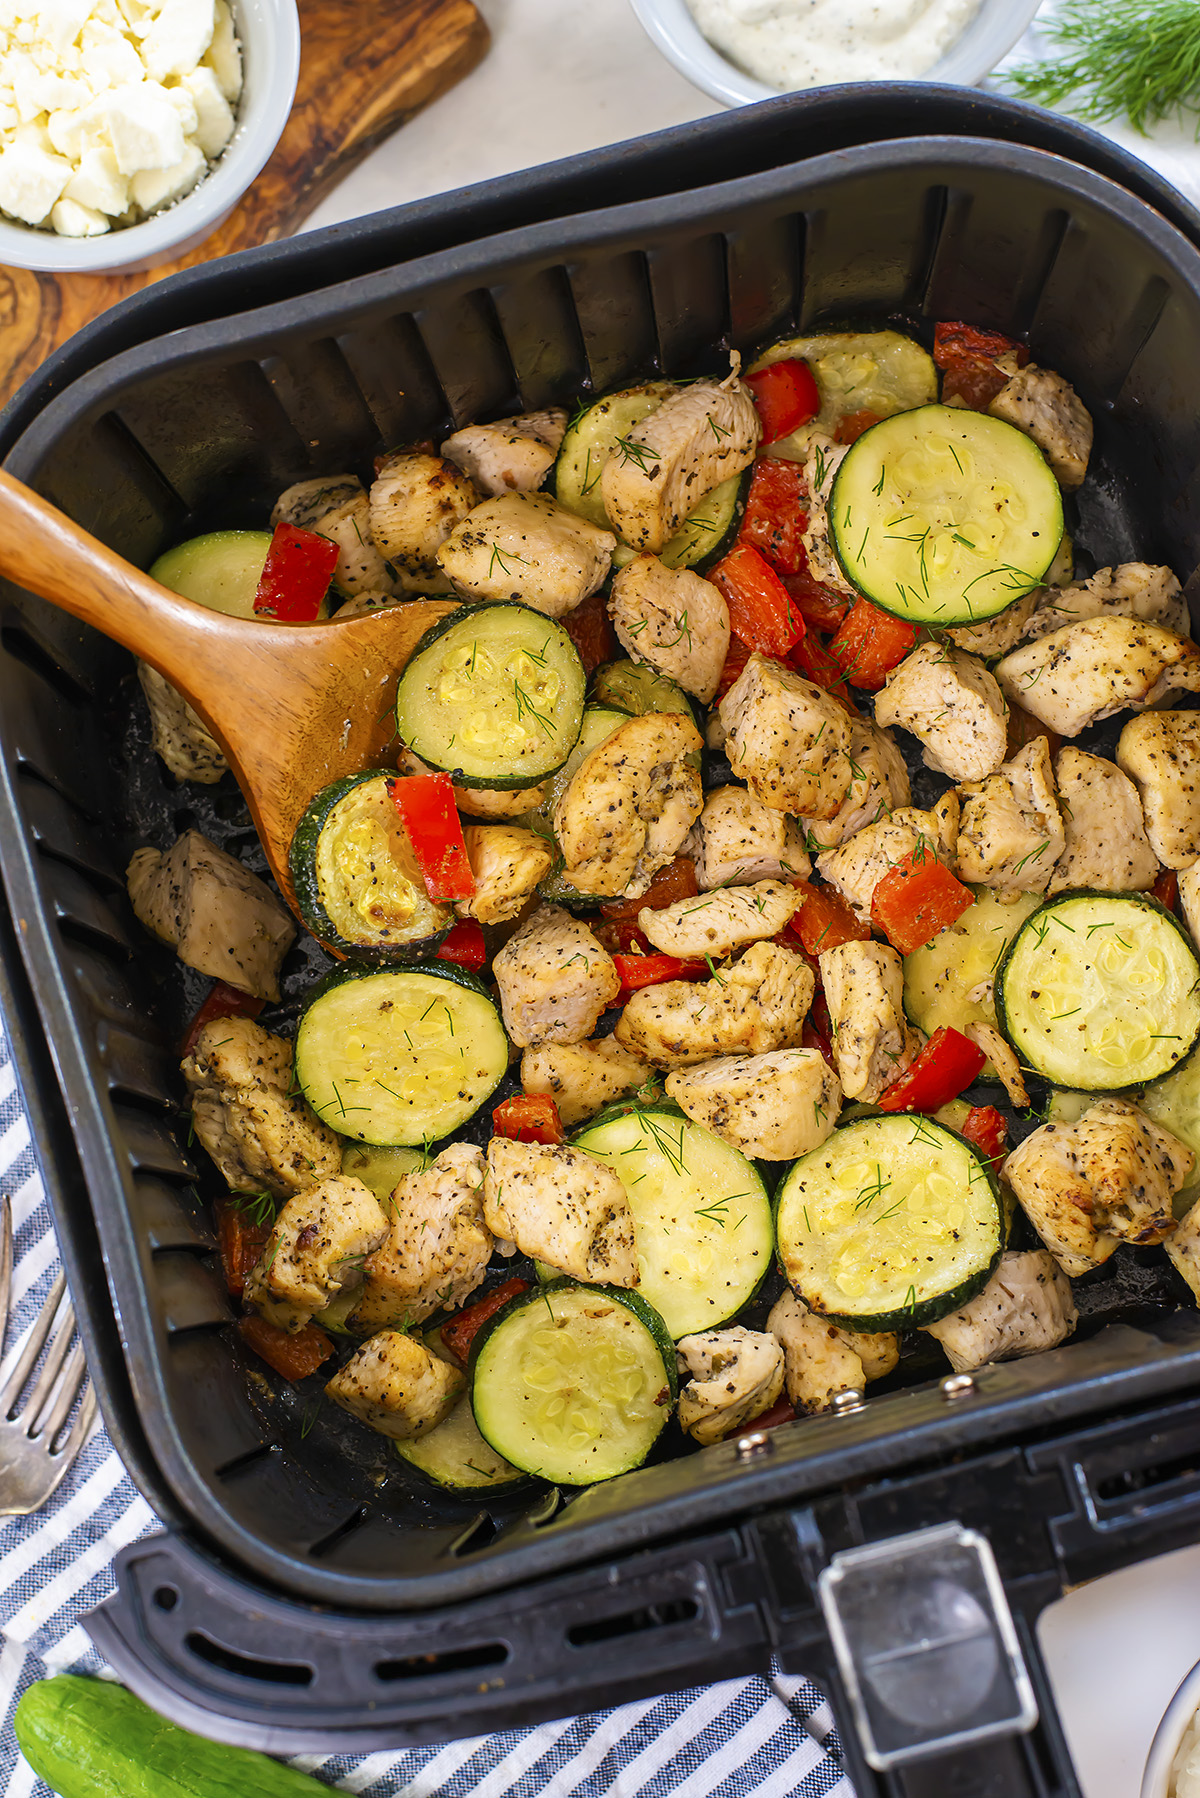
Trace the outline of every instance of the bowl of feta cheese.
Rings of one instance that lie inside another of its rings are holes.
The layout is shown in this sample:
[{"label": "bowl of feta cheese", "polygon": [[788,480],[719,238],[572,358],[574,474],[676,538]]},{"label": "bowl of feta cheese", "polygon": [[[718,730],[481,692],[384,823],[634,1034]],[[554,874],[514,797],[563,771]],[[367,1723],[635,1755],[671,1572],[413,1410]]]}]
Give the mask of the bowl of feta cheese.
[{"label": "bowl of feta cheese", "polygon": [[295,0],[0,0],[0,264],[61,273],[133,272],[176,258],[204,241],[228,215],[269,158],[287,122],[299,73],[300,37]]}]

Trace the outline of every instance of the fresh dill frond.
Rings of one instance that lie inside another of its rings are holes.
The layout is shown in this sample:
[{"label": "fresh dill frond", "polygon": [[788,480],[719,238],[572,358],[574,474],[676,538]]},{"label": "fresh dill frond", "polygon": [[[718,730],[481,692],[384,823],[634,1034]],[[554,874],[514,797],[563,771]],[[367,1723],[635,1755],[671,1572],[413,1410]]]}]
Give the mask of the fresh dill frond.
[{"label": "fresh dill frond", "polygon": [[1022,65],[1001,77],[1018,97],[1048,106],[1061,106],[1083,118],[1100,122],[1125,117],[1144,135],[1148,127],[1182,111],[1200,112],[1200,10],[1193,0],[1064,0],[1044,27],[1049,42],[1059,54],[1043,62]]}]

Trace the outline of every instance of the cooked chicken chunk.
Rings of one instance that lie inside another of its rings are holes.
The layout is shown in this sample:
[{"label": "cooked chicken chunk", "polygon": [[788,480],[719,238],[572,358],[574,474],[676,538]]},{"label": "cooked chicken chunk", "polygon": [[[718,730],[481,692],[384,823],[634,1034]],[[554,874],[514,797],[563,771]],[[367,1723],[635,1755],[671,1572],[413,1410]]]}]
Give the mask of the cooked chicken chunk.
[{"label": "cooked chicken chunk", "polygon": [[640,554],[618,571],[613,581],[609,609],[618,639],[630,656],[659,670],[708,705],[715,695],[728,651],[730,632],[728,608],[724,595],[714,584],[687,569],[671,569],[652,554]]},{"label": "cooked chicken chunk", "polygon": [[834,590],[856,600],[859,596],[845,575],[833,546],[828,514],[828,506],[836,473],[849,448],[838,444],[820,433],[814,433],[808,446],[804,469],[809,494],[807,521],[802,537],[808,566],[815,578]]},{"label": "cooked chicken chunk", "polygon": [[758,1055],[800,1046],[803,1025],[815,991],[814,975],[803,957],[773,943],[754,944],[741,959],[704,982],[670,981],[635,992],[625,1006],[614,1033],[621,1045],[656,1066],[667,1068],[690,1065],[724,1055]]},{"label": "cooked chicken chunk", "polygon": [[1055,866],[1047,892],[1052,896],[1065,891],[1088,888],[1117,892],[1142,890],[1151,885],[1158,871],[1158,861],[1146,835],[1140,797],[1132,781],[1112,762],[1069,745],[1060,750],[1056,766],[1058,792],[1065,833],[1065,846]]},{"label": "cooked chicken chunk", "polygon": [[[1026,1109],[1031,1103],[1018,1059],[1011,1046],[995,1026],[985,1021],[969,1021],[964,1028],[964,1034],[980,1049],[992,1066],[1015,1109]],[[988,982],[989,993],[992,985]]]},{"label": "cooked chicken chunk", "polygon": [[393,1325],[405,1327],[422,1321],[438,1309],[461,1306],[482,1280],[494,1246],[483,1220],[483,1154],[476,1146],[456,1142],[441,1151],[429,1166],[402,1177],[385,1206],[389,1226],[385,1238],[362,1263],[362,1291],[347,1321],[359,1333]]},{"label": "cooked chicken chunk", "polygon": [[818,871],[847,899],[860,920],[870,925],[873,892],[879,881],[892,867],[913,857],[922,862],[927,857],[939,859],[953,869],[957,844],[958,804],[951,795],[934,812],[909,806],[897,809],[888,816],[855,832],[838,847],[817,856]]},{"label": "cooked chicken chunk", "polygon": [[414,578],[438,574],[437,551],[451,533],[479,502],[474,486],[454,463],[420,451],[399,453],[385,460],[369,492],[370,537],[383,557]]},{"label": "cooked chicken chunk", "polygon": [[964,882],[998,888],[1008,892],[1045,892],[1065,844],[1065,830],[1056,795],[1047,737],[1037,736],[1027,743],[1013,759],[983,781],[970,783],[960,788],[962,804],[957,851],[959,876]]},{"label": "cooked chicken chunk", "polygon": [[677,1344],[680,1370],[693,1376],[680,1390],[678,1415],[680,1426],[697,1441],[705,1445],[720,1441],[771,1408],[780,1396],[784,1379],[784,1354],[779,1342],[771,1334],[734,1326],[683,1337]]},{"label": "cooked chicken chunk", "polygon": [[197,714],[175,687],[147,663],[139,661],[137,667],[138,677],[150,712],[154,749],[177,780],[214,784],[222,778],[229,765],[222,750]]},{"label": "cooked chicken chunk", "polygon": [[277,1216],[263,1254],[245,1279],[244,1301],[281,1328],[297,1332],[347,1287],[360,1283],[364,1259],[383,1242],[388,1230],[388,1217],[369,1188],[356,1178],[337,1175],[291,1196]]},{"label": "cooked chicken chunk", "polygon": [[695,507],[713,489],[751,464],[761,432],[751,393],[732,378],[724,383],[696,382],[680,390],[632,428],[603,466],[600,490],[607,515],[623,539],[637,550],[660,551]]},{"label": "cooked chicken chunk", "polygon": [[1195,942],[1200,946],[1200,863],[1196,863],[1178,873],[1178,890],[1180,906],[1187,927]]},{"label": "cooked chicken chunk", "polygon": [[833,818],[849,794],[852,779],[850,724],[846,712],[820,687],[775,662],[754,653],[718,709],[727,734],[726,752],[736,777],[743,779],[762,804],[793,815],[817,819]]},{"label": "cooked chicken chunk", "polygon": [[644,1085],[652,1072],[646,1063],[611,1036],[573,1044],[556,1044],[525,1050],[521,1062],[521,1085],[527,1093],[548,1093],[554,1098],[562,1123],[568,1128],[595,1115],[606,1105],[631,1095]]},{"label": "cooked chicken chunk", "polygon": [[1009,380],[988,406],[989,414],[1020,429],[1038,445],[1062,487],[1069,490],[1079,487],[1086,476],[1093,440],[1093,420],[1069,383],[1059,374],[1029,363]]},{"label": "cooked chicken chunk", "polygon": [[926,766],[957,781],[982,779],[999,767],[1005,756],[1007,737],[1007,706],[995,679],[974,656],[932,641],[918,645],[889,676],[875,703],[875,721],[882,726],[900,725],[922,741]]},{"label": "cooked chicken chunk", "polygon": [[1147,838],[1158,860],[1167,868],[1184,869],[1200,859],[1200,712],[1163,711],[1136,718],[1123,726],[1115,755],[1120,768],[1136,783],[1140,795]]},{"label": "cooked chicken chunk", "polygon": [[812,1414],[826,1410],[838,1391],[864,1390],[868,1382],[891,1373],[899,1359],[899,1341],[893,1333],[846,1333],[813,1314],[791,1291],[779,1299],[768,1316],[768,1327],[784,1349],[787,1396],[797,1410]]},{"label": "cooked chicken chunk", "polygon": [[835,1128],[841,1104],[841,1082],[817,1049],[794,1048],[749,1057],[722,1057],[693,1068],[676,1069],[666,1076],[666,1092],[691,1119],[718,1135],[749,1157],[789,1161],[821,1145]]},{"label": "cooked chicken chunk", "polygon": [[233,857],[206,840],[198,831],[188,831],[165,853],[149,847],[136,850],[126,871],[130,898],[139,922],[173,948],[184,964],[259,998],[279,999],[279,968],[297,932],[293,918],[267,886]]},{"label": "cooked chicken chunk", "polygon": [[693,856],[698,884],[702,891],[788,876],[806,878],[812,869],[800,827],[790,816],[766,805],[744,788],[731,785],[714,789],[706,796],[702,813],[684,849]]},{"label": "cooked chicken chunk", "polygon": [[[546,784],[514,790],[474,788],[457,784],[452,788],[456,808],[466,816],[499,822],[518,819],[542,807],[546,801],[548,789]],[[433,771],[409,749],[403,748],[398,758],[400,772],[427,773]]]},{"label": "cooked chicken chunk", "polygon": [[532,831],[502,824],[469,824],[464,827],[464,839],[475,883],[475,891],[469,899],[456,902],[455,909],[460,916],[473,918],[486,925],[514,920],[556,860],[547,839]]},{"label": "cooked chicken chunk", "polygon": [[423,1436],[445,1419],[458,1401],[465,1384],[464,1375],[450,1363],[432,1354],[420,1341],[402,1331],[383,1331],[362,1345],[340,1371],[325,1385],[325,1392],[335,1402],[370,1427],[397,1441]]},{"label": "cooked chicken chunk", "polygon": [[518,600],[555,619],[562,616],[599,588],[608,573],[616,537],[561,506],[547,494],[514,492],[483,502],[458,525],[437,550],[437,560],[457,591],[468,598],[483,600]]},{"label": "cooked chicken chunk", "polygon": [[1091,617],[1120,616],[1160,625],[1183,636],[1189,633],[1188,611],[1179,582],[1169,567],[1142,563],[1129,563],[1100,569],[1086,581],[1043,592],[1023,635],[1032,640]]},{"label": "cooked chicken chunk", "polygon": [[638,924],[652,946],[662,953],[684,959],[706,956],[722,959],[750,943],[776,936],[786,925],[800,905],[800,896],[793,885],[766,879],[749,886],[736,886],[683,899],[658,909],[644,908],[638,914]]},{"label": "cooked chicken chunk", "polygon": [[889,732],[866,719],[852,718],[850,722],[849,764],[851,773],[851,785],[838,810],[826,821],[802,816],[801,821],[808,841],[813,841],[821,849],[838,847],[856,832],[901,808],[911,805],[910,781],[904,759]]},{"label": "cooked chicken chunk", "polygon": [[494,1137],[488,1143],[484,1195],[484,1213],[487,1226],[497,1237],[515,1242],[519,1250],[579,1280],[632,1288],[639,1279],[632,1214],[624,1185],[610,1167],[581,1150],[564,1145],[547,1146]]},{"label": "cooked chicken chunk", "polygon": [[939,1341],[956,1373],[1054,1348],[1074,1331],[1078,1318],[1069,1281],[1048,1251],[1004,1252],[996,1271],[982,1291],[964,1307],[926,1328],[926,1333]]},{"label": "cooked chicken chunk", "polygon": [[587,755],[555,803],[553,825],[564,859],[564,878],[579,891],[600,896],[638,898],[647,890],[655,872],[675,856],[702,809],[703,795],[699,765],[702,740],[692,720],[680,714],[651,713],[630,719]]},{"label": "cooked chicken chunk", "polygon": [[1167,1254],[1200,1303],[1200,1198],[1185,1213],[1165,1243]]},{"label": "cooked chicken chunk", "polygon": [[232,1192],[266,1190],[285,1198],[340,1172],[340,1139],[318,1119],[301,1096],[292,1092],[292,1045],[246,1018],[218,1019],[204,1026],[181,1069],[190,1092],[194,1133]]},{"label": "cooked chicken chunk", "polygon": [[587,926],[560,907],[541,906],[494,956],[492,973],[499,990],[506,1031],[518,1047],[582,1042],[592,1033],[601,1014],[619,994],[621,984],[612,959]]},{"label": "cooked chicken chunk", "polygon": [[280,495],[271,516],[272,527],[284,521],[324,536],[337,544],[339,554],[333,577],[334,586],[349,596],[371,593],[390,594],[394,589],[394,580],[371,536],[369,497],[356,476],[336,476],[300,481]]},{"label": "cooked chicken chunk", "polygon": [[908,1069],[920,1046],[920,1039],[908,1026],[903,1009],[903,981],[902,958],[890,945],[872,941],[847,943],[820,953],[817,961],[832,1024],[834,1060],[846,1099],[872,1103]]},{"label": "cooked chicken chunk", "polygon": [[441,446],[441,455],[461,468],[482,496],[496,496],[512,490],[531,492],[538,489],[555,462],[566,428],[567,416],[564,410],[555,408],[503,418],[490,423],[467,426],[451,435]]},{"label": "cooked chicken chunk", "polygon": [[1184,1185],[1194,1166],[1194,1155],[1184,1144],[1152,1122],[1129,1101],[1107,1097],[1093,1104],[1074,1125],[1047,1124],[1032,1133],[1007,1157],[1003,1173],[1036,1230],[1067,1276],[1077,1276],[1106,1261],[1122,1240],[1143,1244],[1161,1243],[1174,1229],[1171,1198]]},{"label": "cooked chicken chunk", "polygon": [[960,626],[948,629],[945,634],[957,648],[986,660],[1006,654],[1029,633],[1029,626],[1044,593],[1038,589],[1027,594],[998,614],[977,625]]},{"label": "cooked chicken chunk", "polygon": [[1116,617],[1100,617],[1062,628],[1017,650],[998,663],[996,677],[1007,696],[1063,737],[1074,737],[1087,726],[1126,708],[1144,710],[1179,690],[1200,690],[1200,648],[1189,640],[1158,625]]}]

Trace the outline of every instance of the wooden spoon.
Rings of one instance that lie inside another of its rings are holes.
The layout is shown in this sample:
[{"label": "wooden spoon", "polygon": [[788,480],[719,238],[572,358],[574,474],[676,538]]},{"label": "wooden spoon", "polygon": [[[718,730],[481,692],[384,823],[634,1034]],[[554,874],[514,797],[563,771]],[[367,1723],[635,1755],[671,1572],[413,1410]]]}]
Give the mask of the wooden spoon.
[{"label": "wooden spoon", "polygon": [[175,595],[124,560],[23,484],[0,472],[0,573],[132,650],[181,690],[220,744],[242,789],[277,883],[295,910],[287,859],[291,838],[308,803],[325,785],[376,764],[394,732],[393,710],[398,676],[423,632],[456,606],[453,600],[418,600],[344,622],[298,625],[254,622],[227,616]]}]

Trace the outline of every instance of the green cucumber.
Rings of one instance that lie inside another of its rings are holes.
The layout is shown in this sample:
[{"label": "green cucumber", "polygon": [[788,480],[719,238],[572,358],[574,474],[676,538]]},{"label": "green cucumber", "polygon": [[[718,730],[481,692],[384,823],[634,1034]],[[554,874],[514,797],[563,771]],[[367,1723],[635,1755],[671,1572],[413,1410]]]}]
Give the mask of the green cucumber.
[{"label": "green cucumber", "polygon": [[789,1282],[809,1307],[842,1328],[870,1332],[909,1329],[931,1324],[968,1301],[985,1285],[999,1258],[1005,1233],[996,1183],[985,1161],[968,1141],[928,1117],[908,1114],[884,1114],[840,1126],[823,1145],[794,1162],[780,1189],[776,1221],[779,1256]]},{"label": "green cucumber", "polygon": [[464,1397],[440,1424],[423,1436],[394,1442],[395,1449],[402,1458],[439,1486],[456,1491],[500,1489],[526,1477],[522,1470],[513,1466],[494,1450],[480,1433],[469,1401]]},{"label": "green cucumber", "polygon": [[[255,619],[254,600],[272,537],[270,531],[228,530],[206,534],[186,541],[165,552],[150,566],[149,575],[169,590],[213,610],[240,618]],[[324,598],[317,615],[321,618],[329,617],[328,598]]]},{"label": "green cucumber", "polygon": [[652,713],[678,713],[694,717],[696,710],[694,703],[678,684],[649,664],[625,660],[617,660],[600,666],[592,676],[591,699],[594,706],[612,708],[631,716],[640,716]]},{"label": "green cucumber", "polygon": [[828,333],[785,339],[761,354],[748,372],[754,373],[784,358],[806,361],[815,378],[821,402],[819,414],[788,437],[771,444],[766,451],[769,456],[804,461],[814,436],[833,437],[842,418],[867,411],[882,419],[935,401],[938,391],[937,369],[927,351],[911,338],[895,331]]},{"label": "green cucumber", "polygon": [[1200,962],[1189,936],[1177,920],[1150,896],[1138,893],[1112,894],[1086,891],[1050,900],[1032,913],[1015,936],[1001,964],[995,983],[997,1021],[1023,1064],[1056,1086],[1081,1092],[1110,1093],[1135,1090],[1165,1077],[1188,1058],[1200,1038]]},{"label": "green cucumber", "polygon": [[903,958],[903,1003],[909,1020],[928,1037],[943,1025],[964,1032],[970,1023],[996,1024],[995,1006],[989,992],[972,998],[994,979],[1004,953],[1022,923],[1040,904],[1040,896],[1021,893],[1013,904],[1003,903],[991,889],[975,888],[975,903],[954,923],[942,931],[931,941]]},{"label": "green cucumber", "polygon": [[645,1460],[669,1416],[677,1390],[675,1346],[661,1319],[640,1294],[561,1280],[513,1298],[476,1336],[471,1357],[471,1402],[478,1429],[499,1456],[526,1472],[560,1485],[588,1485],[636,1468]]},{"label": "green cucumber", "polygon": [[617,443],[678,390],[673,382],[657,381],[618,391],[584,407],[566,429],[555,467],[555,496],[560,504],[603,529],[612,529],[601,495],[601,474]]},{"label": "green cucumber", "polygon": [[403,968],[337,971],[320,984],[308,998],[295,1040],[295,1080],[314,1112],[337,1133],[369,1144],[413,1146],[444,1137],[465,1123],[492,1093],[508,1067],[508,1043],[498,1011],[482,982],[450,962],[436,962]]}]

